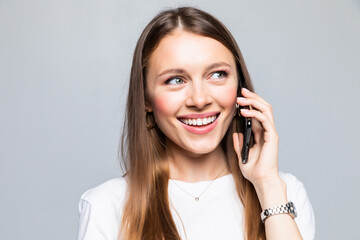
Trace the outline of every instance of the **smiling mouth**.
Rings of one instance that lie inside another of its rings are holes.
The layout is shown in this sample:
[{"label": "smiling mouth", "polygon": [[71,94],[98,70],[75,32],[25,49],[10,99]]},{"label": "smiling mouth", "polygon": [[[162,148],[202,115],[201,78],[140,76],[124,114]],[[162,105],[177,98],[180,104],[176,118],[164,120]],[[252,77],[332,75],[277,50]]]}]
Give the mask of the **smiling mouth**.
[{"label": "smiling mouth", "polygon": [[217,119],[220,114],[220,113],[216,114],[215,115],[203,118],[179,118],[178,120],[187,125],[192,126],[199,126],[199,127],[208,125],[212,123]]}]

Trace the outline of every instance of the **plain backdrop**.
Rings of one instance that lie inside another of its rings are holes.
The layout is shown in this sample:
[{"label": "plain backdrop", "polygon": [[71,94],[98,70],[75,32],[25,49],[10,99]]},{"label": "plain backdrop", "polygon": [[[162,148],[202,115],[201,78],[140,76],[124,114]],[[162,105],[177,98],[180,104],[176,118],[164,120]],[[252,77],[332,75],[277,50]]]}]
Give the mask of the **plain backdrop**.
[{"label": "plain backdrop", "polygon": [[109,179],[121,176],[117,155],[132,56],[137,39],[148,22],[160,11],[170,7],[190,5],[207,11],[222,21],[234,35],[243,53],[257,93],[273,106],[276,126],[280,137],[279,165],[281,171],[291,173],[304,183],[313,206],[316,219],[316,239],[360,239],[358,214],[359,192],[359,140],[360,40],[360,2],[355,0],[306,0],[302,1],[280,0],[165,1],[113,0],[0,0],[0,240],[17,239],[76,239],[78,223],[78,201],[83,192]]}]

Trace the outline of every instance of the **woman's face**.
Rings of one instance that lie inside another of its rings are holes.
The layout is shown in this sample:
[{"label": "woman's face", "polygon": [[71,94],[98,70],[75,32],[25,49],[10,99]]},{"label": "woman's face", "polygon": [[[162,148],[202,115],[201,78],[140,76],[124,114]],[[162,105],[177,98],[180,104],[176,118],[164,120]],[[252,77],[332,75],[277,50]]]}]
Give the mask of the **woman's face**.
[{"label": "woman's face", "polygon": [[231,122],[235,108],[235,103],[238,85],[235,61],[231,52],[221,43],[214,39],[184,31],[177,30],[162,39],[150,57],[146,76],[147,86],[146,92],[147,100],[147,110],[153,111],[157,125],[167,138],[167,144],[198,154],[210,153],[218,146],[225,134]]}]

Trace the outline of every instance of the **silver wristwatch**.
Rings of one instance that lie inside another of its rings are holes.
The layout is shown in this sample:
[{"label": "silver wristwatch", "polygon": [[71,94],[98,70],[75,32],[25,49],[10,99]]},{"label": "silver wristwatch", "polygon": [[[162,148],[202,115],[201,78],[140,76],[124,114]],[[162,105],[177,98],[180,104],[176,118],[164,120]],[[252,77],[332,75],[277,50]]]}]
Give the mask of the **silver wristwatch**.
[{"label": "silver wristwatch", "polygon": [[274,207],[268,208],[261,212],[261,220],[264,222],[267,217],[274,215],[281,214],[286,213],[284,214],[289,214],[292,218],[296,218],[297,216],[297,214],[295,206],[293,202],[289,201],[287,204]]}]

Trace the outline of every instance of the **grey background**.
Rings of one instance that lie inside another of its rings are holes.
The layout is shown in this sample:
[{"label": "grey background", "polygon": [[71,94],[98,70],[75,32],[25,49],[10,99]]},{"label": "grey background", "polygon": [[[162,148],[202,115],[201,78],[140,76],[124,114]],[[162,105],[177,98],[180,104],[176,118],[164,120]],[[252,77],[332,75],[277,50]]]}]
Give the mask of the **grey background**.
[{"label": "grey background", "polygon": [[208,1],[162,1],[64,0],[60,1],[48,0],[0,0],[0,206],[0,239],[72,239],[76,237],[78,222],[78,200],[84,191],[107,180],[121,175],[117,160],[117,150],[122,123],[132,55],[138,37],[149,20],[164,8],[190,4],[207,11],[219,18],[230,30],[236,38],[245,58],[257,92],[274,107],[276,125],[280,138],[280,170],[292,173],[305,184],[315,212],[317,239],[360,239],[357,205],[360,201],[359,186],[359,113],[360,33],[360,1],[349,0],[287,1],[272,0]]}]

